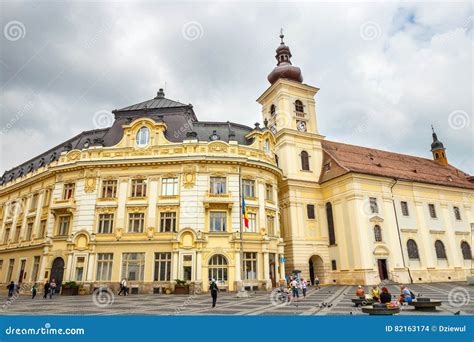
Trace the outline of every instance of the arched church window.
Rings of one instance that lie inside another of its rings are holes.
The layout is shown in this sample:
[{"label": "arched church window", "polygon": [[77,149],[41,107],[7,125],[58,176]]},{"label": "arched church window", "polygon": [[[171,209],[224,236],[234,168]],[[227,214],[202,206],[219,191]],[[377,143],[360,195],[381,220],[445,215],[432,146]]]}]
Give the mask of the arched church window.
[{"label": "arched church window", "polygon": [[296,100],[295,103],[295,110],[296,112],[300,112],[302,113],[304,112],[304,108],[303,104],[300,100]]},{"label": "arched church window", "polygon": [[446,252],[445,247],[442,241],[438,240],[435,243],[435,247],[436,255],[438,259],[447,259],[446,254]]},{"label": "arched church window", "polygon": [[407,242],[407,246],[408,254],[409,259],[419,259],[419,255],[418,248],[416,243],[413,239],[409,239]]},{"label": "arched church window", "polygon": [[334,225],[333,214],[332,205],[329,201],[326,204],[326,212],[328,228],[329,242],[330,245],[335,245],[336,243],[335,230]]},{"label": "arched church window", "polygon": [[464,261],[465,260],[472,260],[472,254],[470,245],[465,241],[462,241],[461,244],[461,249]]},{"label": "arched church window", "polygon": [[374,228],[374,233],[375,241],[377,242],[381,242],[382,240],[382,234],[381,227],[379,225],[375,225]]},{"label": "arched church window", "polygon": [[301,161],[301,166],[302,170],[308,171],[310,170],[309,163],[309,156],[308,152],[304,151],[302,151],[300,155]]},{"label": "arched church window", "polygon": [[270,113],[272,117],[276,115],[276,107],[273,103],[270,108]]}]

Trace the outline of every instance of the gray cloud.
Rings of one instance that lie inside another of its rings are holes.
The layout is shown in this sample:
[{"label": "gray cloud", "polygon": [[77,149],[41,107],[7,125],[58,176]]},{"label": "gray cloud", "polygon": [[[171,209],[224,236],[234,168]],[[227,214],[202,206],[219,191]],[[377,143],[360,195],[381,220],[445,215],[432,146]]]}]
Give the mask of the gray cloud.
[{"label": "gray cloud", "polygon": [[[160,87],[166,87],[166,97],[194,105],[199,120],[230,120],[250,125],[261,120],[260,107],[254,100],[269,86],[266,77],[275,64],[274,55],[280,27],[285,27],[285,40],[292,50],[294,63],[303,69],[304,82],[322,88],[317,96],[317,113],[320,130],[328,139],[378,148],[430,158],[431,124],[435,125],[439,138],[445,143],[450,163],[474,174],[472,153],[474,144],[472,109],[472,9],[469,3],[442,4],[435,6],[429,3],[348,4],[340,3],[153,3],[88,3],[2,3],[0,49],[1,90],[0,107],[1,170],[11,168],[82,131],[93,128],[92,117],[98,111],[119,108],[151,98]],[[25,27],[24,37],[14,41],[6,39],[3,29],[12,21],[20,21]],[[453,128],[451,112],[462,110],[470,123]],[[197,38],[183,36],[183,25],[198,22]]]}]

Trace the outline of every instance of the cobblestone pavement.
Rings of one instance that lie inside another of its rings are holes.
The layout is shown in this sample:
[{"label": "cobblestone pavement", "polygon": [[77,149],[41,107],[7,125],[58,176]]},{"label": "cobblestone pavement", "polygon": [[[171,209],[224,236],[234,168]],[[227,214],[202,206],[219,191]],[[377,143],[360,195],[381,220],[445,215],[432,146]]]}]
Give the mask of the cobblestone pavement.
[{"label": "cobblestone pavement", "polygon": [[[318,290],[310,287],[306,298],[288,304],[275,301],[273,295],[269,292],[252,292],[250,298],[237,298],[235,293],[219,293],[217,308],[211,309],[211,299],[209,294],[191,295],[165,295],[161,294],[151,295],[108,296],[101,297],[99,303],[92,295],[78,296],[57,296],[52,299],[43,299],[41,295],[33,300],[25,294],[13,299],[9,305],[4,294],[0,315],[364,315],[360,308],[356,308],[351,301],[355,294],[356,286],[328,285]],[[416,284],[409,286],[416,295],[442,301],[442,306],[435,312],[425,312],[415,311],[413,307],[403,306],[400,315],[474,315],[474,286],[469,286],[464,283],[434,283],[429,284]],[[388,285],[389,290],[394,294],[399,294],[399,289],[397,285]]]}]

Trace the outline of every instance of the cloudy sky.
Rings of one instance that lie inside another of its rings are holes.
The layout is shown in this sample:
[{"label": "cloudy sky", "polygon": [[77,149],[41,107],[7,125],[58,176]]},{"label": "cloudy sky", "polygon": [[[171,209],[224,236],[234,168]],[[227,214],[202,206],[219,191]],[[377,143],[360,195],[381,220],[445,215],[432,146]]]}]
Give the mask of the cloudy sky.
[{"label": "cloudy sky", "polygon": [[0,63],[1,76],[0,109],[0,173],[83,131],[95,128],[97,114],[153,98],[159,88],[164,87],[167,98],[193,104],[199,120],[228,120],[249,125],[261,120],[260,108],[255,100],[269,85],[266,77],[275,65],[274,52],[279,42],[279,31],[282,26],[293,55],[293,64],[301,67],[305,83],[319,87],[316,102],[320,132],[328,139],[431,158],[430,148],[432,123],[445,145],[450,163],[470,173],[474,174],[472,97],[473,53],[472,45],[473,7],[469,2],[433,3],[426,2],[406,3],[391,2],[385,3],[257,3],[95,2],[58,3],[58,2],[1,2]]}]

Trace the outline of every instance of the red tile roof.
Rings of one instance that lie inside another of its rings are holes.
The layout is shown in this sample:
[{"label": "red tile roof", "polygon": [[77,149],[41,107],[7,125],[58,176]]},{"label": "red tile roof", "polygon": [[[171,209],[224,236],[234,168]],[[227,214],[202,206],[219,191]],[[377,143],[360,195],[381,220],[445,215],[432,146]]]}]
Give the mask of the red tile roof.
[{"label": "red tile roof", "polygon": [[429,159],[385,151],[359,146],[324,140],[322,143],[323,150],[328,154],[329,159],[333,159],[338,165],[335,169],[332,177],[330,174],[332,170],[326,172],[324,167],[320,181],[324,182],[346,173],[352,172],[378,176],[387,177],[416,182],[426,183],[470,189],[474,189],[474,184],[468,180],[469,175],[458,169],[450,165],[441,165],[434,161]]}]

